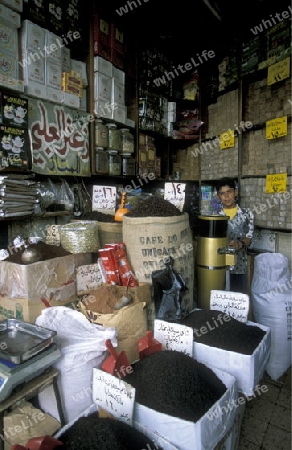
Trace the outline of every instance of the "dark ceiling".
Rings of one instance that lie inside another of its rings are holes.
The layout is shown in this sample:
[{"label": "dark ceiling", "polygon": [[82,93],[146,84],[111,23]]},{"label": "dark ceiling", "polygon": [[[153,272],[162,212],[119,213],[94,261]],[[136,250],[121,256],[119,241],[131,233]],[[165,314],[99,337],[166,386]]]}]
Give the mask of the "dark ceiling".
[{"label": "dark ceiling", "polygon": [[196,52],[205,49],[224,53],[225,48],[230,44],[233,37],[248,38],[253,36],[250,28],[260,24],[262,20],[268,20],[272,16],[285,10],[288,11],[289,2],[281,0],[271,3],[266,0],[246,0],[239,2],[228,0],[180,0],[173,3],[168,0],[114,0],[105,4],[112,18],[116,17],[123,27],[126,33],[136,37],[141,41],[155,44],[159,41],[164,44],[169,51],[182,56],[196,54]]}]

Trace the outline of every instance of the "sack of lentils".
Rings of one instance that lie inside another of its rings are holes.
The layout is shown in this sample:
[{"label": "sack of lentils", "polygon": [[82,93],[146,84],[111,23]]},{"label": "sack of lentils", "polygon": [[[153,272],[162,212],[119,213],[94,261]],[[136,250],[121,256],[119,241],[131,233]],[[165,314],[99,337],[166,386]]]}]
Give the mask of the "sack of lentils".
[{"label": "sack of lentils", "polygon": [[136,450],[149,449],[162,450],[150,439],[138,430],[131,426],[125,423],[115,419],[106,417],[102,418],[98,416],[98,413],[93,413],[88,416],[79,418],[74,424],[61,435],[57,438],[65,445],[57,447],[61,450]]}]

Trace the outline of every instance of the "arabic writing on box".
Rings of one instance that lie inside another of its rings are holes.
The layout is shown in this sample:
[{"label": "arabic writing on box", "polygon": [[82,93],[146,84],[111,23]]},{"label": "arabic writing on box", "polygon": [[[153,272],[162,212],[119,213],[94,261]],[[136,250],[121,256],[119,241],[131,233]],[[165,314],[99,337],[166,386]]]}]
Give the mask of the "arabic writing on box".
[{"label": "arabic writing on box", "polygon": [[189,327],[179,324],[171,323],[161,320],[156,319],[154,322],[154,336],[156,340],[162,343],[163,349],[170,350],[176,350],[191,356],[193,355],[193,329]]},{"label": "arabic writing on box", "polygon": [[93,371],[93,400],[97,405],[110,413],[119,420],[131,424],[132,420],[135,397],[135,388],[122,380],[100,369],[94,368]]},{"label": "arabic writing on box", "polygon": [[242,322],[246,322],[249,310],[249,296],[246,294],[229,291],[211,290],[210,307],[211,310],[217,310],[221,311]]}]

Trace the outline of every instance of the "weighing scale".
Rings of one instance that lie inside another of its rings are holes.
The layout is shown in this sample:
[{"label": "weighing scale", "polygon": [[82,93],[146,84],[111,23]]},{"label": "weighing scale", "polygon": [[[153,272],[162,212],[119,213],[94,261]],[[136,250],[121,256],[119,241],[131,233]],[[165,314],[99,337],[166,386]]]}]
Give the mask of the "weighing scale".
[{"label": "weighing scale", "polygon": [[61,353],[56,343],[52,343],[51,345],[27,360],[17,364],[7,360],[0,359],[0,402],[9,397],[14,388],[36,377],[61,358]]}]

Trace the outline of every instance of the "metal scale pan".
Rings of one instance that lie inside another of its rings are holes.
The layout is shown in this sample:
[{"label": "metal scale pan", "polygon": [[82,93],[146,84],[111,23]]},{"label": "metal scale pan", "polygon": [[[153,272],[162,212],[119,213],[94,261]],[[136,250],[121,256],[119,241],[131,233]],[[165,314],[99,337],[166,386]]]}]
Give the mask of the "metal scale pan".
[{"label": "metal scale pan", "polygon": [[11,362],[15,364],[20,364],[28,360],[42,351],[53,343],[54,336],[57,334],[56,331],[51,330],[32,324],[15,319],[7,319],[0,322],[0,359]]}]

